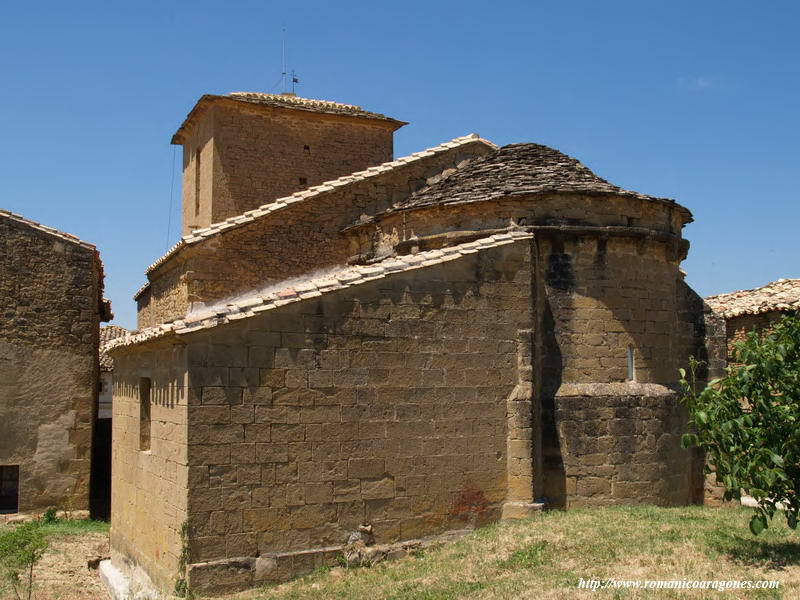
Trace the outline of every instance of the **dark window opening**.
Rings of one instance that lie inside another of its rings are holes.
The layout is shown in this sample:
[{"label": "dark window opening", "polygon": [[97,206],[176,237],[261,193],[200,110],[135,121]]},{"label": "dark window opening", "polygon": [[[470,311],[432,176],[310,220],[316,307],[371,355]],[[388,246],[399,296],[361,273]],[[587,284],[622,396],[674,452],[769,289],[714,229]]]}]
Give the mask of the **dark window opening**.
[{"label": "dark window opening", "polygon": [[303,146],[304,151],[310,151],[310,146],[308,145],[304,145],[304,148]]},{"label": "dark window opening", "polygon": [[139,438],[141,451],[149,451],[151,444],[151,379],[142,377],[139,381],[140,417],[139,421],[140,425]]},{"label": "dark window opening", "polygon": [[19,465],[8,465],[6,466],[0,466],[0,511],[5,513],[18,511],[19,503]]},{"label": "dark window opening", "polygon": [[195,216],[198,216],[200,212],[200,183],[201,161],[201,151],[198,147],[195,152]]},{"label": "dark window opening", "polygon": [[299,183],[302,185],[307,185],[308,181],[307,178],[303,177],[299,178]]}]

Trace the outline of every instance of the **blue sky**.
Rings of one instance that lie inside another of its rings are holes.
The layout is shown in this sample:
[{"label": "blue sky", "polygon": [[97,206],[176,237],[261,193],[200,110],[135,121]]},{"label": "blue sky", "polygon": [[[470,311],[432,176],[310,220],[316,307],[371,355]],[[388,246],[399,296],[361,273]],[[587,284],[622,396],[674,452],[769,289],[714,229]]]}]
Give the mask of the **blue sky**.
[{"label": "blue sky", "polygon": [[781,277],[798,277],[800,130],[800,2],[623,2],[619,1],[527,2],[270,2],[30,2],[0,5],[0,206],[96,243],[106,268],[106,295],[113,300],[116,324],[135,327],[134,291],[145,281],[143,270],[179,237],[180,152],[178,148],[171,215],[172,135],[201,94],[237,91],[279,91],[282,27],[287,29],[289,64],[300,76],[298,95],[352,103],[411,123],[395,134],[398,157],[474,131],[500,145],[527,140],[550,145],[574,156],[612,183],[653,195],[675,198],[693,211],[696,221],[683,232],[693,243],[684,265],[690,283],[703,295],[756,286]]}]

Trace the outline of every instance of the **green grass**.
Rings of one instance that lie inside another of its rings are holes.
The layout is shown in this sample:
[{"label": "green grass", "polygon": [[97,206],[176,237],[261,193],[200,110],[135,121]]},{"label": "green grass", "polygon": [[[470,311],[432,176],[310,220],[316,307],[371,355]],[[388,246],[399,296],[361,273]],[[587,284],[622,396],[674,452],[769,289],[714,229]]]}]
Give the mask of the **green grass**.
[{"label": "green grass", "polygon": [[[617,507],[613,508],[553,511],[528,521],[501,523],[485,527],[453,544],[424,551],[417,556],[368,568],[321,570],[288,584],[266,588],[246,597],[260,600],[339,599],[441,600],[455,598],[535,598],[539,600],[567,598],[745,598],[764,599],[800,597],[800,537],[776,517],[768,530],[754,538],[747,526],[751,511],[740,507],[719,509],[700,507],[670,508],[644,507]],[[575,587],[579,579],[671,580],[780,580],[779,590],[695,591],[610,589],[593,592]]]},{"label": "green grass", "polygon": [[[48,537],[62,537],[77,536],[90,533],[107,533],[109,529],[109,523],[102,521],[87,519],[57,519],[50,522],[42,522],[42,529]],[[11,525],[2,525],[1,527],[15,527],[12,523]]]},{"label": "green grass", "polygon": [[109,523],[102,521],[87,519],[74,520],[72,519],[58,519],[53,522],[43,524],[42,527],[48,537],[53,536],[63,537],[70,536],[81,535],[89,533],[107,533],[109,529]]}]

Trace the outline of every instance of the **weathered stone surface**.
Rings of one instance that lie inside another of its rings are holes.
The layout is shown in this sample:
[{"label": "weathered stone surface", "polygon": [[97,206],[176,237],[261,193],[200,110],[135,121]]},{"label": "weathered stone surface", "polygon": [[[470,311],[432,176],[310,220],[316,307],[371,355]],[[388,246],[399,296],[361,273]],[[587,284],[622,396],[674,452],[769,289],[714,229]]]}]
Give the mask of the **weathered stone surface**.
[{"label": "weathered stone surface", "polygon": [[88,510],[93,417],[99,383],[98,361],[99,325],[102,315],[103,270],[95,247],[71,236],[40,225],[0,209],[0,402],[0,465],[19,465],[19,512],[41,512],[47,509]]},{"label": "weathered stone surface", "polygon": [[[121,377],[119,465],[135,486],[121,486],[118,502],[128,517],[116,532],[117,546],[153,571],[166,588],[171,557],[180,555],[180,523],[188,519],[187,539],[192,561],[224,566],[254,547],[252,575],[233,573],[229,582],[281,581],[325,563],[355,528],[371,526],[377,544],[369,561],[405,552],[387,545],[494,520],[531,516],[545,501],[558,507],[636,502],[684,504],[697,499],[699,459],[678,445],[686,419],[676,400],[677,369],[693,354],[719,367],[718,327],[702,302],[683,282],[678,266],[688,248],[680,233],[691,214],[674,202],[621,190],[559,152],[532,144],[495,150],[479,138],[463,138],[278,201],[195,234],[149,270],[152,286],[140,296],[141,324],[155,325],[112,350]],[[153,425],[153,450],[148,457],[136,451],[136,382],[143,367],[162,373],[154,388],[165,400]],[[135,529],[145,504],[141,490],[145,481],[155,487],[156,523],[170,532],[164,539]],[[157,565],[151,557],[164,548],[170,557]],[[214,121],[207,121],[206,139],[213,139]],[[252,197],[269,196],[253,185]],[[174,480],[161,475],[167,465]]]},{"label": "weathered stone surface", "polygon": [[393,210],[399,210],[429,205],[491,200],[517,194],[576,193],[587,195],[630,195],[638,199],[649,199],[644,195],[619,188],[596,175],[577,160],[549,147],[531,143],[521,143],[505,146],[474,161],[439,181],[429,183],[428,187],[413,195],[404,202],[397,203]]},{"label": "weathered stone surface", "polygon": [[195,564],[190,565],[188,569],[188,583],[191,589],[199,593],[211,592],[215,594],[221,594],[246,588],[252,586],[254,581],[254,570],[255,560],[251,558],[239,558],[212,562]]},{"label": "weathered stone surface", "polygon": [[[265,287],[269,284],[338,264],[345,264],[353,252],[348,240],[339,234],[340,229],[358,220],[361,215],[390,207],[392,200],[410,195],[409,180],[427,172],[449,169],[459,161],[489,152],[493,146],[482,140],[469,137],[451,146],[443,145],[431,153],[391,162],[373,173],[365,171],[351,183],[315,193],[306,201],[283,205],[272,220],[263,216],[250,220],[220,235],[199,239],[172,255],[148,274],[151,283],[137,298],[139,307],[138,324],[141,329],[185,315],[192,302],[211,304],[237,293]],[[222,197],[214,201],[223,214],[233,209],[233,204],[258,206],[274,199],[266,190],[284,188],[287,194],[298,189],[294,173],[299,168],[310,174],[308,181],[339,171],[342,162],[347,163],[347,156],[336,151],[336,159],[319,148],[312,162],[305,156],[299,161],[291,160],[279,140],[265,128],[264,138],[257,141],[282,150],[270,161],[274,168],[263,170],[264,158],[260,152],[252,152],[256,164],[243,164],[239,159],[236,169],[243,174],[228,189],[218,188]],[[374,165],[391,158],[391,135],[385,128],[375,127],[373,132],[382,139],[388,134],[388,145],[370,149],[377,139],[362,127],[343,127],[344,139],[367,149],[362,160]],[[185,172],[185,213],[188,222],[195,223],[193,157]],[[220,173],[211,174],[212,149],[218,142],[207,143],[203,150],[202,169],[209,168],[202,178],[210,195],[214,178],[223,177]],[[306,117],[302,118],[284,131],[286,136],[302,136]],[[253,177],[274,177],[282,181],[254,187]],[[208,220],[206,201],[201,201],[200,218]],[[224,137],[236,145],[235,131],[226,132]],[[303,148],[303,139],[296,139],[288,147]],[[248,252],[257,252],[260,258],[256,263],[248,258]],[[234,279],[225,274],[231,271],[238,272]],[[287,177],[277,165],[289,170]],[[322,133],[310,132],[311,139]]]}]

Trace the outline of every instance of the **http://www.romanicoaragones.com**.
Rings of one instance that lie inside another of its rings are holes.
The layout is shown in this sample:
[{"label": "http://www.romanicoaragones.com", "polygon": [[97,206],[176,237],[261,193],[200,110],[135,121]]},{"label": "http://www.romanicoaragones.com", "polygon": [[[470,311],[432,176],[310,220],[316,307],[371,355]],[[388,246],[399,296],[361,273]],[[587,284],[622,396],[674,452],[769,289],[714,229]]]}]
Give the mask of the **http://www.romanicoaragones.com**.
[{"label": "http://www.romanicoaragones.com", "polygon": [[579,578],[576,588],[594,591],[609,589],[635,589],[658,590],[682,590],[703,589],[721,592],[733,590],[762,589],[779,589],[780,581],[768,580],[691,580],[687,579],[671,580],[638,580]]}]

